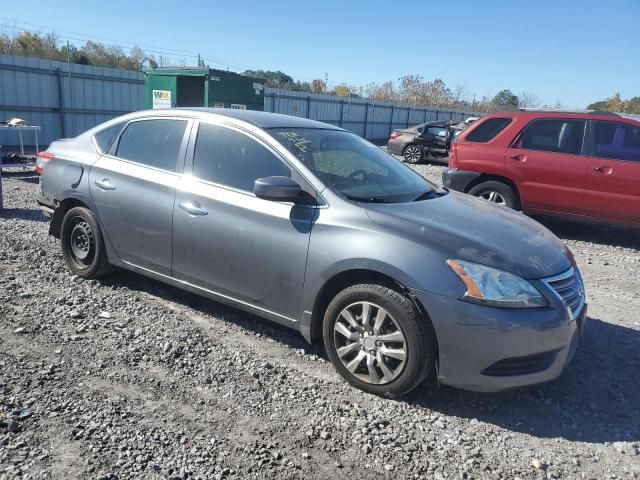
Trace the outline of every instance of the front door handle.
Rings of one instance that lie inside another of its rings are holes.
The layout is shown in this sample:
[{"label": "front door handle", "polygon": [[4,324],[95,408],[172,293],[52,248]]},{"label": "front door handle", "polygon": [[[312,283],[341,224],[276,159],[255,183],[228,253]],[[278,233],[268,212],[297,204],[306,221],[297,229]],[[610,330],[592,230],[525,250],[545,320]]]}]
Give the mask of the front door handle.
[{"label": "front door handle", "polygon": [[609,175],[613,173],[613,168],[606,166],[598,166],[593,168],[593,170],[596,172],[605,174]]},{"label": "front door handle", "polygon": [[102,190],[115,190],[116,187],[111,183],[110,179],[106,178],[101,179],[103,180],[97,180],[93,183]]},{"label": "front door handle", "polygon": [[195,215],[200,216],[209,214],[207,210],[201,207],[200,203],[193,201],[183,202],[179,203],[179,208],[183,210],[191,215]]},{"label": "front door handle", "polygon": [[527,160],[527,156],[522,154],[513,154],[509,157],[512,159],[521,162],[526,162]]}]

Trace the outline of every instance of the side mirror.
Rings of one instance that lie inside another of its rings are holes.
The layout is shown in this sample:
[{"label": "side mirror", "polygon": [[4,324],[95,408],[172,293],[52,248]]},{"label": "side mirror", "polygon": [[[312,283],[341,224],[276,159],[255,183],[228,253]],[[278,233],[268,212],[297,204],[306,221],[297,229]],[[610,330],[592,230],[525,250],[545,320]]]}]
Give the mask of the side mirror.
[{"label": "side mirror", "polygon": [[254,184],[254,194],[258,197],[268,200],[279,201],[295,201],[299,199],[302,191],[300,185],[290,178],[281,176],[271,176],[257,179]]}]

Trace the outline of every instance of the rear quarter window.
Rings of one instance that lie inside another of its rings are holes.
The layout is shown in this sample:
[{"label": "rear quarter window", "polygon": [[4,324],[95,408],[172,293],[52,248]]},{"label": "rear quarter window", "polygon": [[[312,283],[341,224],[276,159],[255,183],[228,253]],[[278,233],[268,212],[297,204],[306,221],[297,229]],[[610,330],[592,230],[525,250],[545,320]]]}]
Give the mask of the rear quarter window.
[{"label": "rear quarter window", "polygon": [[95,142],[99,149],[102,153],[106,153],[109,149],[113,143],[119,133],[122,129],[126,122],[121,122],[106,128],[94,134],[94,138]]},{"label": "rear quarter window", "polygon": [[493,139],[511,123],[512,118],[508,118],[490,118],[481,123],[479,123],[466,135],[465,140],[471,142],[484,143]]}]

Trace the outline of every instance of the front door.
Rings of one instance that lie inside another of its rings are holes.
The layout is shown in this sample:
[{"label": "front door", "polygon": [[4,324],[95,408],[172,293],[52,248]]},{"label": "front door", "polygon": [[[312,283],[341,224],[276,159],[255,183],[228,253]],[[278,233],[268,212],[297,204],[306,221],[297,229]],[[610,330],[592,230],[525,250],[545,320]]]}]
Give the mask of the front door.
[{"label": "front door", "polygon": [[528,124],[518,140],[506,150],[505,166],[509,176],[518,186],[523,209],[528,211],[557,212],[575,214],[581,214],[585,185],[587,181],[586,159],[580,155],[586,121],[581,120],[552,118],[535,120]]},{"label": "front door", "polygon": [[170,275],[172,256],[172,215],[175,196],[175,188],[179,180],[186,148],[186,131],[189,121],[182,119],[145,119],[130,122],[109,152],[92,165],[89,174],[90,189],[98,217],[103,226],[103,232],[119,257],[129,263],[167,275]]},{"label": "front door", "polygon": [[597,121],[592,121],[587,139],[588,171],[588,181],[585,193],[585,214],[592,217],[610,220],[625,221],[640,224],[640,128],[632,124],[613,121]]},{"label": "front door", "polygon": [[290,319],[298,318],[311,228],[317,208],[261,199],[252,194],[255,179],[271,176],[296,176],[290,167],[273,151],[258,139],[243,132],[227,127],[200,122],[195,142],[191,175],[185,176],[178,186],[173,220],[174,226],[174,247],[173,276],[239,302],[246,303]]}]

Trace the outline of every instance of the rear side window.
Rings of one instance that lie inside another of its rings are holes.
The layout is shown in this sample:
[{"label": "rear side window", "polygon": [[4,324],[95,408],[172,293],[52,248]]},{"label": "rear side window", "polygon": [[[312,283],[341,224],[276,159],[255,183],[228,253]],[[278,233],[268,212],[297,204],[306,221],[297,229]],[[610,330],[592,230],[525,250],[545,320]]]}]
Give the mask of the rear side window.
[{"label": "rear side window", "polygon": [[119,140],[116,156],[152,167],[174,172],[177,168],[178,157],[187,122],[186,120],[168,119],[152,119],[132,122],[126,127]]},{"label": "rear side window", "polygon": [[490,118],[479,124],[465,137],[466,141],[482,143],[487,142],[493,139],[511,123],[512,119],[510,118]]},{"label": "rear side window", "polygon": [[255,180],[271,176],[282,176],[291,177],[291,171],[283,162],[264,146],[248,136],[228,128],[207,124],[200,124],[195,147],[193,169],[193,174],[198,178],[253,193]]},{"label": "rear side window", "polygon": [[597,121],[593,121],[593,145],[591,146],[594,156],[611,159],[616,159],[640,162],[640,128],[625,124],[615,122]]},{"label": "rear side window", "polygon": [[427,129],[427,133],[436,136],[446,137],[447,133],[447,129],[442,127],[430,127]]},{"label": "rear side window", "polygon": [[99,148],[102,153],[107,152],[113,143],[118,134],[126,122],[121,122],[106,128],[100,131],[94,135],[95,141]]},{"label": "rear side window", "polygon": [[579,154],[581,150],[584,132],[585,120],[559,119],[540,119],[532,122],[525,128],[520,141],[520,148],[530,150],[536,150],[570,154]]}]

